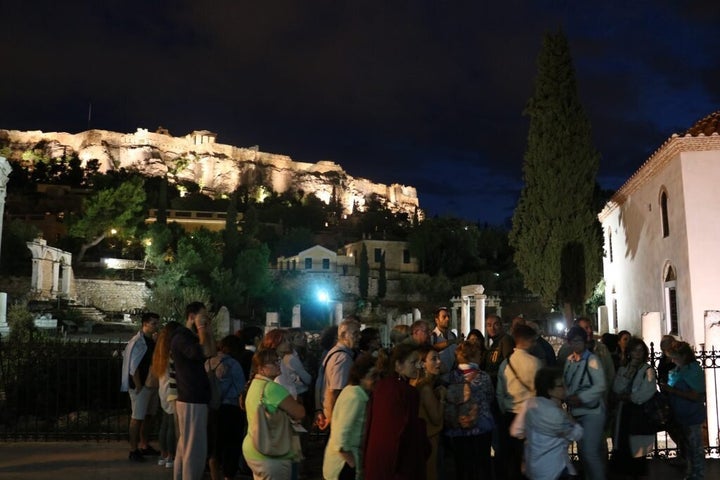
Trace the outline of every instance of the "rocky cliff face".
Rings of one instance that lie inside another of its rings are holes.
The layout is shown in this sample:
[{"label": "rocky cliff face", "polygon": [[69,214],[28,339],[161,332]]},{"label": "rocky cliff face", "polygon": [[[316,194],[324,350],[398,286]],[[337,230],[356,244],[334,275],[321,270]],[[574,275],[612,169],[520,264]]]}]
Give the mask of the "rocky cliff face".
[{"label": "rocky cliff face", "polygon": [[278,193],[302,190],[328,202],[335,196],[349,215],[356,207],[362,210],[368,198],[373,194],[385,201],[390,210],[412,214],[417,210],[422,217],[415,187],[396,184],[386,185],[350,176],[338,165],[333,162],[306,163],[293,161],[289,156],[262,152],[257,147],[245,148],[216,143],[216,134],[206,131],[195,131],[183,137],[172,137],[165,131],[154,133],[139,128],[135,133],[127,134],[102,130],[91,130],[74,134],[55,132],[0,130],[0,146],[10,147],[9,157],[20,161],[24,152],[40,147],[51,159],[75,153],[84,164],[93,159],[99,161],[101,172],[123,168],[137,170],[148,176],[168,175],[178,181],[188,180],[197,183],[208,195],[230,193],[240,186],[254,187],[262,185]]}]

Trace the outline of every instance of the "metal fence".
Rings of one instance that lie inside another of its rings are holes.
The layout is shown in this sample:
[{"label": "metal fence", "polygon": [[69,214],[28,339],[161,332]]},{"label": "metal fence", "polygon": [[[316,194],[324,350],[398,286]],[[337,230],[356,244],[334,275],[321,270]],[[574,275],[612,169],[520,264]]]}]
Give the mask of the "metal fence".
[{"label": "metal fence", "polygon": [[[124,341],[72,341],[54,338],[42,338],[24,342],[0,341],[0,440],[50,440],[127,439],[130,408],[127,394],[119,392]],[[708,417],[707,454],[713,456],[719,456],[718,427],[720,420],[718,409],[719,387],[718,370],[720,352],[713,350],[701,350],[697,352],[697,359],[705,371],[708,394]],[[677,447],[667,433],[661,432],[657,436],[653,457],[676,456]],[[651,364],[656,366],[661,354],[651,350]]]},{"label": "metal fence", "polygon": [[127,437],[129,417],[129,401],[127,395],[119,391],[122,362],[122,352],[126,343],[119,341],[69,341],[61,339],[40,337],[30,341],[14,342],[3,340],[0,344],[0,439],[28,440],[87,439],[121,439]]},{"label": "metal fence", "polygon": [[[696,351],[696,358],[705,372],[707,411],[707,419],[703,427],[705,439],[706,456],[716,457],[720,456],[720,443],[718,426],[720,425],[720,404],[718,371],[720,360],[720,352],[713,348],[708,351],[703,348]],[[678,447],[667,432],[661,432],[657,434],[653,456],[661,458],[665,457],[676,456]],[[651,351],[650,360],[653,367],[657,368],[662,352],[654,350],[654,346],[651,342],[650,347]]]}]

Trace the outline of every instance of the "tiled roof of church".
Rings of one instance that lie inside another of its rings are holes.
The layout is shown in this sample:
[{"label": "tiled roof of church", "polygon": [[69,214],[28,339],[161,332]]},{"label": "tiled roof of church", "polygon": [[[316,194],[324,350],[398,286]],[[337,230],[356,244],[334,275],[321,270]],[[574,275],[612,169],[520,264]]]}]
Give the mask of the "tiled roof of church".
[{"label": "tiled roof of church", "polygon": [[709,136],[715,133],[720,134],[720,111],[716,111],[697,122],[685,132],[685,135],[698,136],[702,134]]},{"label": "tiled roof of church", "polygon": [[682,152],[701,151],[720,151],[720,111],[716,111],[697,122],[682,134],[674,134],[666,140],[616,192],[608,202],[598,216],[601,222],[616,208],[625,202],[628,197],[645,183],[649,179],[656,175],[665,165]]}]

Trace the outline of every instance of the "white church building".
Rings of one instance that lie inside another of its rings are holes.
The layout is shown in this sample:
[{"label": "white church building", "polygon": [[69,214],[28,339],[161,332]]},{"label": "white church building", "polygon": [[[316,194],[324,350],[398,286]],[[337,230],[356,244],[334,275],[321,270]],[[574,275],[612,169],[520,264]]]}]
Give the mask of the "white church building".
[{"label": "white church building", "polygon": [[655,343],[656,349],[661,335],[671,333],[699,348],[704,344],[707,349],[720,347],[720,323],[712,326],[718,319],[720,307],[720,110],[699,121],[684,134],[670,137],[626,182],[614,195],[598,216],[602,225],[604,240],[604,273],[609,332],[627,330]]}]

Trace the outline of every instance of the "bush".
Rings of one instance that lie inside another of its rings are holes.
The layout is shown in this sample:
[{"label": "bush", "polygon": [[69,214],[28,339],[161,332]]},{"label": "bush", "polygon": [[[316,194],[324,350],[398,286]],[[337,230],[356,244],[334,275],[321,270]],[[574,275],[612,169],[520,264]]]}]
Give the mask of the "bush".
[{"label": "bush", "polygon": [[34,316],[28,309],[26,304],[13,304],[8,309],[7,316],[7,320],[10,330],[9,339],[13,342],[21,342],[31,340],[38,332],[34,324]]}]

